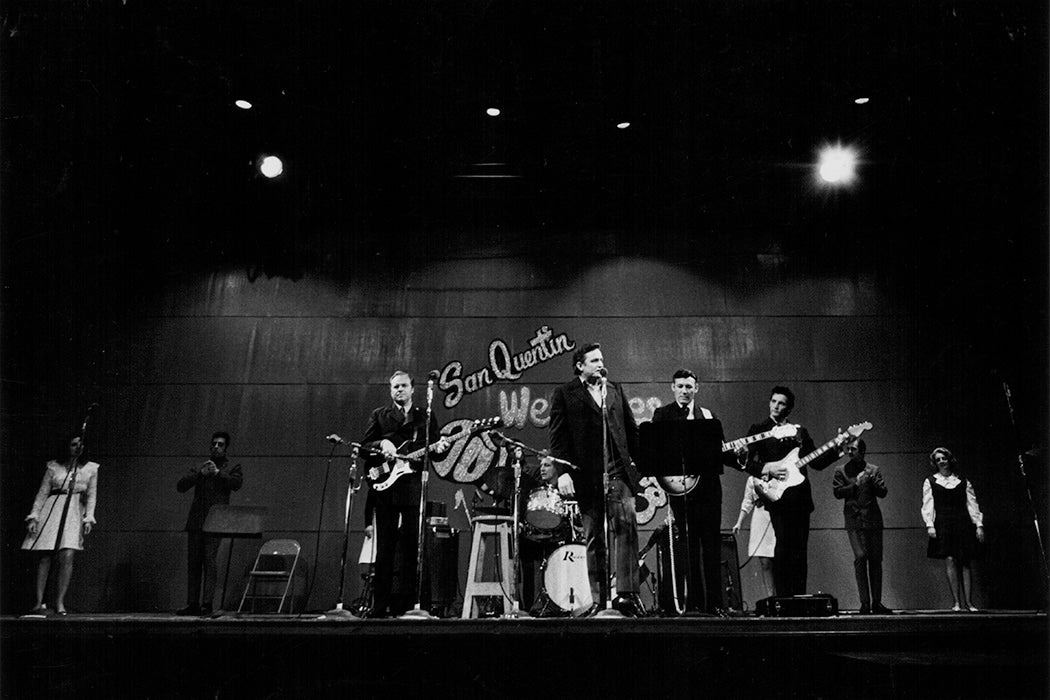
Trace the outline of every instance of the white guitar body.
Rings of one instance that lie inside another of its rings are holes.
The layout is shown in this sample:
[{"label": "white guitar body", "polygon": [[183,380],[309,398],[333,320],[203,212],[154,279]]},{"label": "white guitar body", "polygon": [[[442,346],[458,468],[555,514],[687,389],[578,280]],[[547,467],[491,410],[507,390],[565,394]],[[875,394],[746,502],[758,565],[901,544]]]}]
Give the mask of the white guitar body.
[{"label": "white guitar body", "polygon": [[836,449],[849,440],[858,438],[864,431],[873,428],[869,421],[851,426],[831,440],[803,457],[799,457],[799,447],[794,448],[783,458],[775,462],[766,463],[766,467],[773,469],[784,468],[788,471],[783,478],[777,478],[767,474],[755,482],[755,488],[759,495],[768,502],[773,503],[781,499],[787,489],[800,484],[804,482],[806,478],[801,469],[807,464],[832,449]]},{"label": "white guitar body", "polygon": [[775,502],[779,500],[787,489],[802,483],[806,478],[798,466],[799,456],[799,448],[795,447],[787,456],[776,462],[767,463],[770,468],[786,467],[787,475],[782,479],[771,477],[767,475],[755,481],[755,487],[761,497],[770,502]]},{"label": "white guitar body", "polygon": [[[394,461],[393,466],[386,464],[382,467],[378,467],[372,468],[369,472],[369,476],[372,482],[371,487],[377,491],[384,491],[391,487],[400,477],[413,471],[412,467],[408,462],[399,459]],[[377,481],[381,478],[385,479],[382,481]]]}]

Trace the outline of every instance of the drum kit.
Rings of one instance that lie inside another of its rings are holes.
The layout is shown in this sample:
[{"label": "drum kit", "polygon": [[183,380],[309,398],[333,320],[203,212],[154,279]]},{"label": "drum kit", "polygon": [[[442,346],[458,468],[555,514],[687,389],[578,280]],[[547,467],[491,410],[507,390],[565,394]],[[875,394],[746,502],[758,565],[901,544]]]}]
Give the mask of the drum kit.
[{"label": "drum kit", "polygon": [[563,498],[555,487],[541,486],[531,490],[528,495],[522,534],[525,538],[554,548],[541,565],[543,589],[542,593],[563,612],[571,614],[589,608],[593,603],[587,567],[586,546],[583,540],[582,519],[577,501]]}]

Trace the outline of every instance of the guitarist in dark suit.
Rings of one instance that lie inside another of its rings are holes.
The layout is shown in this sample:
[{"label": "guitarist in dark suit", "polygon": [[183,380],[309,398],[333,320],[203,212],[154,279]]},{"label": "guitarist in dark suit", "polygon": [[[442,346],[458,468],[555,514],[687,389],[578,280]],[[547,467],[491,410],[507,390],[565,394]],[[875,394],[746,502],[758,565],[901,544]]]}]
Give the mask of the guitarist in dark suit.
[{"label": "guitarist in dark suit", "polygon": [[[371,618],[400,614],[412,606],[416,579],[419,506],[422,491],[420,472],[414,471],[399,478],[391,487],[381,491],[373,489],[370,495],[374,502],[377,544],[374,583],[374,603]],[[392,403],[376,408],[371,414],[362,442],[363,449],[381,451],[383,457],[371,454],[366,457],[365,471],[396,457],[424,447],[426,432],[426,409],[412,404],[414,383],[409,373],[399,370],[392,374],[389,381]],[[439,434],[436,419],[432,413],[429,431],[430,442],[438,453],[446,451],[449,445]],[[401,554],[400,587],[395,600],[392,594],[395,556],[399,549]]]},{"label": "guitarist in dark suit", "polygon": [[[688,560],[686,610],[713,613],[719,613],[724,609],[721,584],[721,525],[722,487],[720,479],[723,469],[721,463],[715,473],[700,475],[695,486],[685,495],[669,497],[677,532],[685,535],[688,546]],[[674,373],[672,381],[673,403],[657,408],[653,416],[653,422],[673,420],[709,420],[717,418],[712,412],[696,404],[697,376],[689,370],[681,369]],[[731,452],[724,455],[726,464],[735,465],[735,455]]]},{"label": "guitarist in dark suit", "polygon": [[[595,609],[603,607],[608,589],[605,573],[606,544],[604,540],[603,519],[607,507],[611,533],[615,543],[614,555],[618,597],[613,605],[627,616],[641,615],[644,611],[639,598],[638,539],[634,495],[639,492],[639,474],[631,455],[638,450],[638,429],[627,399],[618,385],[606,381],[603,357],[599,344],[588,344],[579,348],[572,357],[575,379],[554,389],[551,402],[550,443],[552,456],[579,466],[578,471],[559,468],[558,487],[562,495],[575,495],[579,502],[587,551],[587,563]],[[605,509],[602,503],[603,465],[602,396],[608,413],[610,486]]]},{"label": "guitarist in dark suit", "polygon": [[[787,489],[778,501],[766,504],[776,538],[773,566],[776,594],[786,596],[804,594],[806,590],[809,523],[810,515],[814,509],[809,478]],[[788,472],[785,466],[773,464],[787,456],[797,446],[800,458],[814,451],[815,445],[807,430],[800,426],[794,438],[780,440],[772,438],[759,441],[749,446],[745,470],[757,478],[767,475],[773,478],[784,478]],[[775,386],[771,391],[769,403],[769,418],[749,428],[749,435],[768,431],[776,426],[785,424],[795,405],[794,393],[787,387]],[[839,452],[831,451],[809,463],[815,470],[823,470],[839,458]]]}]

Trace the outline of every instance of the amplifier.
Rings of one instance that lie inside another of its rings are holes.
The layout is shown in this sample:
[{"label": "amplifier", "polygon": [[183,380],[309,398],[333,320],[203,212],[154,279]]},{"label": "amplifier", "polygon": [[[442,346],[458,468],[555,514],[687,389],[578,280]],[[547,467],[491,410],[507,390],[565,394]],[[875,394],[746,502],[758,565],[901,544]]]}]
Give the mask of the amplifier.
[{"label": "amplifier", "polygon": [[810,617],[832,616],[838,614],[838,607],[837,600],[829,594],[821,593],[790,596],[773,596],[759,600],[756,605],[756,611],[759,616]]}]

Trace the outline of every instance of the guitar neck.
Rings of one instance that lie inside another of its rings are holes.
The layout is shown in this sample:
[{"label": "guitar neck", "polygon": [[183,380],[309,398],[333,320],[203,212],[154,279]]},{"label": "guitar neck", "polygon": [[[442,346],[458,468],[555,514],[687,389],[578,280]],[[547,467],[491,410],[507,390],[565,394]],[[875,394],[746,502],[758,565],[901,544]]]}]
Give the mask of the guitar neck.
[{"label": "guitar neck", "polygon": [[841,436],[836,436],[813,451],[801,458],[796,464],[797,467],[802,467],[806,465],[829,451],[830,450],[839,446]]},{"label": "guitar neck", "polygon": [[[402,458],[410,461],[422,458],[428,449],[433,451],[434,447],[434,443],[426,447],[420,448],[402,457]],[[474,430],[463,430],[451,436],[439,436],[444,438],[447,442],[451,444],[472,434]]]},{"label": "guitar neck", "polygon": [[728,442],[722,444],[722,451],[725,452],[733,451],[737,449],[771,437],[775,434],[773,430],[764,432],[741,438]]}]

